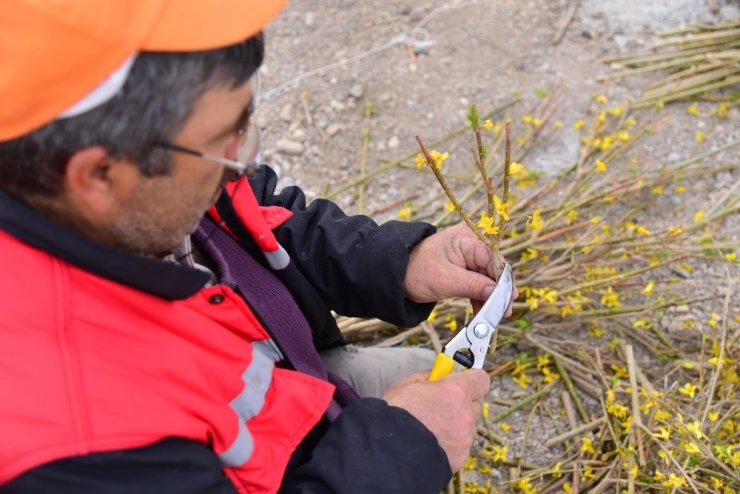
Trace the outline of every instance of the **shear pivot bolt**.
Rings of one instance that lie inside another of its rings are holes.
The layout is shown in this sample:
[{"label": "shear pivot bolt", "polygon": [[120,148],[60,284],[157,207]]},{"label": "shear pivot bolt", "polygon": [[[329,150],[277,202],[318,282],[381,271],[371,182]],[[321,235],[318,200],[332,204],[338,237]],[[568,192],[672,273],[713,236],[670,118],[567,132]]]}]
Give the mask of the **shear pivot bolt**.
[{"label": "shear pivot bolt", "polygon": [[479,338],[483,338],[489,335],[489,326],[483,323],[478,323],[473,329],[475,336]]}]

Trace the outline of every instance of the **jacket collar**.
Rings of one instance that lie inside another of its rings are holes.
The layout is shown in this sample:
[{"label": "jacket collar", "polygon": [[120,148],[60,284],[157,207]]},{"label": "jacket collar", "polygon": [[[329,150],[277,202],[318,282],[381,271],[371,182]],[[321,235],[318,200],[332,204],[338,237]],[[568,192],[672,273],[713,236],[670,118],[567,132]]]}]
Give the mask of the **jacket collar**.
[{"label": "jacket collar", "polygon": [[25,243],[66,261],[88,272],[168,300],[178,300],[187,298],[198,292],[209,281],[209,275],[204,272],[178,264],[150,258],[100,243],[44,216],[26,204],[0,190],[0,228]]}]

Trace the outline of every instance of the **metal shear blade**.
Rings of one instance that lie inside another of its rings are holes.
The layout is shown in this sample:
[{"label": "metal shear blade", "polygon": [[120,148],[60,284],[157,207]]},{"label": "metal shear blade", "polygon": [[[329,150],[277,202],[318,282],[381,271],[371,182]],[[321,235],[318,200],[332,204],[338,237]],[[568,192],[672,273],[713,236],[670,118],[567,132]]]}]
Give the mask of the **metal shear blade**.
[{"label": "metal shear blade", "polygon": [[[510,265],[506,263],[493,292],[477,314],[461,332],[449,341],[441,351],[465,367],[479,369],[483,367],[484,360],[489,348],[491,340],[500,322],[512,301],[513,289],[513,278]],[[462,351],[469,350],[469,354]]]}]

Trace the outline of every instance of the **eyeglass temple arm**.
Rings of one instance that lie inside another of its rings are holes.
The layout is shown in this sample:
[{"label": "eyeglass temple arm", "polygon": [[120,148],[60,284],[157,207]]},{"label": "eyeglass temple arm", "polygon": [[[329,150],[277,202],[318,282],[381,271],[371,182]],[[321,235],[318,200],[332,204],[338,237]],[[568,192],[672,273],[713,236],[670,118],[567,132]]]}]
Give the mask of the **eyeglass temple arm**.
[{"label": "eyeglass temple arm", "polygon": [[211,161],[216,162],[224,166],[241,174],[246,173],[251,167],[238,161],[220,157],[170,143],[158,143],[158,145],[169,149],[199,157]]}]

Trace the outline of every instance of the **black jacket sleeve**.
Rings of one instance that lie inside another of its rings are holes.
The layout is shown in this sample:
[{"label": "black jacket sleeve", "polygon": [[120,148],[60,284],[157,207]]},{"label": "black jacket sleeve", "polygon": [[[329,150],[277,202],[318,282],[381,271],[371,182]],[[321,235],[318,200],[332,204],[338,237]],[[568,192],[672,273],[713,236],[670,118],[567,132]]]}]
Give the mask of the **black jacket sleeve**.
[{"label": "black jacket sleeve", "polygon": [[313,449],[309,460],[287,473],[280,490],[281,494],[329,493],[340,494],[392,494],[397,493],[436,494],[442,491],[452,475],[446,455],[431,432],[409,413],[401,408],[390,406],[385,401],[373,398],[362,398],[354,401],[342,412]]},{"label": "black jacket sleeve", "polygon": [[170,494],[237,494],[233,484],[223,473],[217,456],[205,445],[186,439],[170,438],[143,448],[96,453],[58,460],[32,469],[0,487],[0,494]]},{"label": "black jacket sleeve", "polygon": [[436,231],[433,226],[423,223],[392,221],[379,225],[367,216],[344,214],[338,206],[330,201],[318,199],[307,205],[305,195],[298,187],[287,187],[276,195],[277,176],[270,168],[264,166],[249,180],[260,204],[281,206],[293,211],[293,217],[276,230],[277,239],[288,251],[297,267],[310,282],[330,309],[344,315],[360,317],[376,317],[401,326],[411,326],[423,321],[435,304],[419,304],[406,299],[402,285],[411,249],[422,240]]}]

